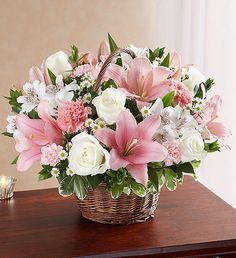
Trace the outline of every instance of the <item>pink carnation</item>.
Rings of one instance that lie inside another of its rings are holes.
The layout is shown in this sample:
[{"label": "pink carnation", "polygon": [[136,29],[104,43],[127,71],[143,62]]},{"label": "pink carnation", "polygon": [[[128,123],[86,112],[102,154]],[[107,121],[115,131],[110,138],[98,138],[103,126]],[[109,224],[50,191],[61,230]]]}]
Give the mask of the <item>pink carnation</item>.
[{"label": "pink carnation", "polygon": [[54,143],[53,144],[49,144],[41,148],[41,163],[44,165],[49,165],[54,166],[60,161],[59,156],[59,152],[63,150],[63,147]]},{"label": "pink carnation", "polygon": [[75,78],[76,76],[80,77],[82,75],[86,74],[90,74],[92,73],[94,69],[93,65],[89,64],[82,64],[84,65],[80,65],[74,70],[74,74]]},{"label": "pink carnation", "polygon": [[57,121],[58,125],[62,131],[69,133],[74,133],[85,128],[84,123],[88,116],[91,112],[91,109],[88,107],[84,107],[84,104],[82,100],[78,100],[80,101],[67,101],[59,105],[58,112],[58,117]]},{"label": "pink carnation", "polygon": [[181,154],[180,149],[178,145],[174,143],[173,144],[165,143],[164,142],[164,146],[168,151],[168,152],[167,156],[164,161],[166,166],[170,166],[174,163],[177,164],[181,161]]},{"label": "pink carnation", "polygon": [[168,85],[170,89],[175,91],[174,103],[175,105],[180,104],[181,107],[185,107],[188,104],[192,102],[192,97],[193,97],[191,92],[188,88],[187,86],[186,86],[182,83],[176,80],[172,79],[167,79],[169,80],[165,80],[161,83],[162,87],[164,85],[168,87]]}]

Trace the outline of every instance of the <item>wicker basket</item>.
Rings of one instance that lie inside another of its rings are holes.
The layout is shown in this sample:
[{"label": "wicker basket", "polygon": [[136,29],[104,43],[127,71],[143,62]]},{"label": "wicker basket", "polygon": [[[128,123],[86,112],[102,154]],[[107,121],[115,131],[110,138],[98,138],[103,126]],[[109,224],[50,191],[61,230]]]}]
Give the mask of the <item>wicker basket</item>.
[{"label": "wicker basket", "polygon": [[89,189],[87,197],[83,200],[78,200],[78,205],[83,217],[90,220],[105,224],[128,224],[142,222],[146,221],[149,218],[154,217],[154,211],[156,210],[158,198],[158,194],[152,194],[148,193],[145,197],[139,197],[133,193],[129,195],[123,194],[118,198],[114,200],[111,196],[111,193],[105,190],[105,184],[101,183],[96,190]]}]

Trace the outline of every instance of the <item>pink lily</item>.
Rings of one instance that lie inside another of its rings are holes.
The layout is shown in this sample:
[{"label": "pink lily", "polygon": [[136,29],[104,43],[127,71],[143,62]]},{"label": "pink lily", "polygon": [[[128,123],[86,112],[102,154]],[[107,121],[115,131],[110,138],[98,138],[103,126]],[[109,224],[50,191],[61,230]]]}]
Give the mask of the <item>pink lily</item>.
[{"label": "pink lily", "polygon": [[202,115],[195,117],[198,122],[198,123],[204,125],[203,137],[206,139],[213,140],[219,140],[222,144],[226,137],[228,137],[232,134],[230,130],[223,125],[222,123],[218,122],[214,122],[214,121],[218,116],[219,111],[221,107],[222,101],[219,95],[216,95],[213,97],[204,104],[204,112]]},{"label": "pink lily", "polygon": [[170,59],[170,66],[174,67],[175,69],[175,71],[173,75],[172,74],[172,78],[179,81],[181,80],[182,70],[184,68],[188,71],[190,64],[182,66],[181,56],[177,53],[173,52],[172,54],[171,52]]},{"label": "pink lily", "polygon": [[161,85],[161,82],[169,77],[173,72],[165,67],[161,67],[153,68],[151,63],[148,58],[144,57],[138,57],[134,58],[127,72],[121,67],[115,64],[111,64],[109,70],[108,68],[108,73],[110,78],[117,82],[119,87],[124,89],[128,94],[136,99],[139,108],[140,108],[146,105],[150,102],[158,98],[159,97],[163,97],[171,88],[165,85]]},{"label": "pink lily", "polygon": [[96,138],[113,150],[110,151],[111,156],[110,161],[110,165],[113,170],[116,170],[122,167],[126,168],[130,174],[137,182],[142,184],[146,186],[148,179],[148,174],[147,163],[152,162],[158,162],[162,161],[166,158],[167,154],[167,149],[157,142],[153,141],[152,137],[156,131],[160,124],[160,117],[155,116],[151,116],[147,118],[138,124],[133,116],[129,110],[121,111],[118,117],[116,131],[106,128],[97,130],[95,133]]},{"label": "pink lily", "polygon": [[38,105],[38,114],[41,119],[31,119],[27,116],[22,114],[18,115],[16,119],[16,124],[18,131],[18,136],[16,136],[16,144],[15,148],[20,154],[17,163],[17,169],[20,171],[24,171],[30,168],[33,163],[41,158],[41,148],[46,145],[52,143],[61,144],[63,139],[61,131],[58,126],[56,121],[50,116],[48,108],[48,104],[45,102],[43,102]]}]

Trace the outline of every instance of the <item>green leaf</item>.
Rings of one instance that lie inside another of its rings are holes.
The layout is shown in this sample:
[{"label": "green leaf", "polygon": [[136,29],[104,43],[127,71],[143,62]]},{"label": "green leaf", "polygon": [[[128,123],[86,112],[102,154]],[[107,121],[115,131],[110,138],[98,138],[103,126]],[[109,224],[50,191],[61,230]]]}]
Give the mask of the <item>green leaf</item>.
[{"label": "green leaf", "polygon": [[170,59],[170,55],[169,52],[161,63],[160,66],[169,67]]},{"label": "green leaf", "polygon": [[69,61],[73,64],[78,65],[78,59],[79,57],[78,52],[79,54],[78,48],[74,45],[72,45],[71,48],[71,56],[69,56]]},{"label": "green leaf", "polygon": [[111,53],[113,53],[118,47],[116,43],[109,33],[108,34],[108,39]]},{"label": "green leaf", "polygon": [[76,176],[74,180],[74,192],[79,199],[83,200],[86,196],[87,195],[87,191],[88,185],[87,186],[86,182],[81,176],[77,175]]},{"label": "green leaf", "polygon": [[40,181],[45,180],[52,177],[51,172],[50,174],[50,170],[44,168],[38,173],[39,175],[38,180]]},{"label": "green leaf", "polygon": [[175,95],[175,91],[170,91],[172,92],[167,93],[162,99],[164,107],[172,106],[171,105],[172,103]]},{"label": "green leaf", "polygon": [[130,110],[132,114],[136,114],[135,118],[137,122],[141,122],[142,120],[142,115],[137,106],[136,102],[134,100],[130,99],[127,98],[126,100],[125,107],[129,109]]},{"label": "green leaf", "polygon": [[164,53],[164,48],[156,48],[153,52],[150,48],[149,51],[149,59],[152,63],[155,59],[159,58],[163,58],[162,57]]},{"label": "green leaf", "polygon": [[136,195],[140,197],[144,197],[146,195],[146,191],[144,186],[140,184],[133,180],[131,180],[130,185],[132,190]]},{"label": "green leaf", "polygon": [[10,163],[13,165],[15,165],[16,164],[19,157],[19,155],[17,155],[17,157]]},{"label": "green leaf", "polygon": [[203,82],[201,83],[200,84],[195,86],[194,90],[195,94],[194,97],[197,97],[203,99],[204,95],[204,92],[202,91],[206,91],[202,89],[206,87],[205,86]]},{"label": "green leaf", "polygon": [[123,185],[121,185],[117,184],[113,186],[111,190],[111,194],[113,199],[115,199],[119,197],[123,192],[124,188]]},{"label": "green leaf", "polygon": [[65,196],[69,196],[73,194],[74,190],[74,183],[76,175],[72,176],[71,178],[71,176],[67,176],[60,182],[59,191],[60,195]]},{"label": "green leaf", "polygon": [[48,74],[50,78],[52,84],[55,85],[56,85],[56,77],[52,71],[48,68],[47,71],[48,69]]},{"label": "green leaf", "polygon": [[1,134],[8,137],[13,137],[13,134],[12,133],[4,132]]},{"label": "green leaf", "polygon": [[209,78],[209,79],[206,80],[205,84],[205,88],[206,92],[211,89],[211,88],[214,84],[214,79]]},{"label": "green leaf", "polygon": [[117,88],[116,84],[115,83],[112,79],[109,79],[109,80],[102,83],[101,88],[103,91],[107,89],[108,88]]},{"label": "green leaf", "polygon": [[164,54],[165,47],[161,47],[163,48],[159,48],[158,57],[158,58],[162,58]]},{"label": "green leaf", "polygon": [[195,160],[190,162],[193,167],[193,169],[195,169],[199,167],[201,163],[201,161]]},{"label": "green leaf", "polygon": [[33,110],[29,112],[28,115],[31,119],[38,119],[39,117],[37,111]]},{"label": "green leaf", "polygon": [[89,175],[87,176],[87,180],[89,184],[92,188],[92,189],[96,189],[97,187],[102,181],[103,180],[102,175],[97,174],[99,175],[95,175],[93,176]]},{"label": "green leaf", "polygon": [[161,172],[155,169],[149,168],[148,171],[149,180],[150,180],[153,186],[158,193],[159,191],[159,178],[158,173],[162,173]]},{"label": "green leaf", "polygon": [[190,163],[192,162],[185,162],[187,163],[177,164],[179,165],[174,165],[170,166],[170,169],[177,173],[182,173],[180,172],[189,173],[194,173],[194,168],[192,164]]},{"label": "green leaf", "polygon": [[150,162],[149,164],[148,162],[148,167],[151,168],[155,169],[159,169],[163,167],[163,163],[161,162]]},{"label": "green leaf", "polygon": [[177,186],[176,173],[172,170],[170,168],[166,168],[164,169],[165,173],[165,179],[166,187],[169,189],[167,190],[173,191],[175,190]]},{"label": "green leaf", "polygon": [[220,146],[217,140],[216,141],[209,143],[205,143],[204,147],[205,151],[209,152],[213,152],[220,151]]},{"label": "green leaf", "polygon": [[8,97],[4,97],[9,100],[8,101],[8,102],[12,109],[12,112],[19,113],[20,113],[21,109],[21,103],[20,105],[17,101],[18,97],[22,96],[22,92],[19,90],[15,90],[11,89],[10,92],[10,96]]}]

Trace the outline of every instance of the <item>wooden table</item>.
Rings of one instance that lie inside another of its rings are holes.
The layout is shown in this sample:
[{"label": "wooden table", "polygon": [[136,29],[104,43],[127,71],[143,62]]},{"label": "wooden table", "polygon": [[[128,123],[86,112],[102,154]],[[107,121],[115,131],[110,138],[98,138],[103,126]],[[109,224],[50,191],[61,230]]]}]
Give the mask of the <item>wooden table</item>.
[{"label": "wooden table", "polygon": [[35,258],[80,257],[133,257],[137,256],[150,257],[236,257],[236,211],[212,193],[199,183],[187,178],[184,185],[179,187],[175,192],[170,192],[166,189],[162,192],[155,218],[144,223],[126,226],[118,226],[104,225],[88,221],[81,217],[73,197],[63,198],[59,196],[56,189],[28,191],[15,193],[15,197],[9,201],[0,202],[0,258],[17,257]]}]

